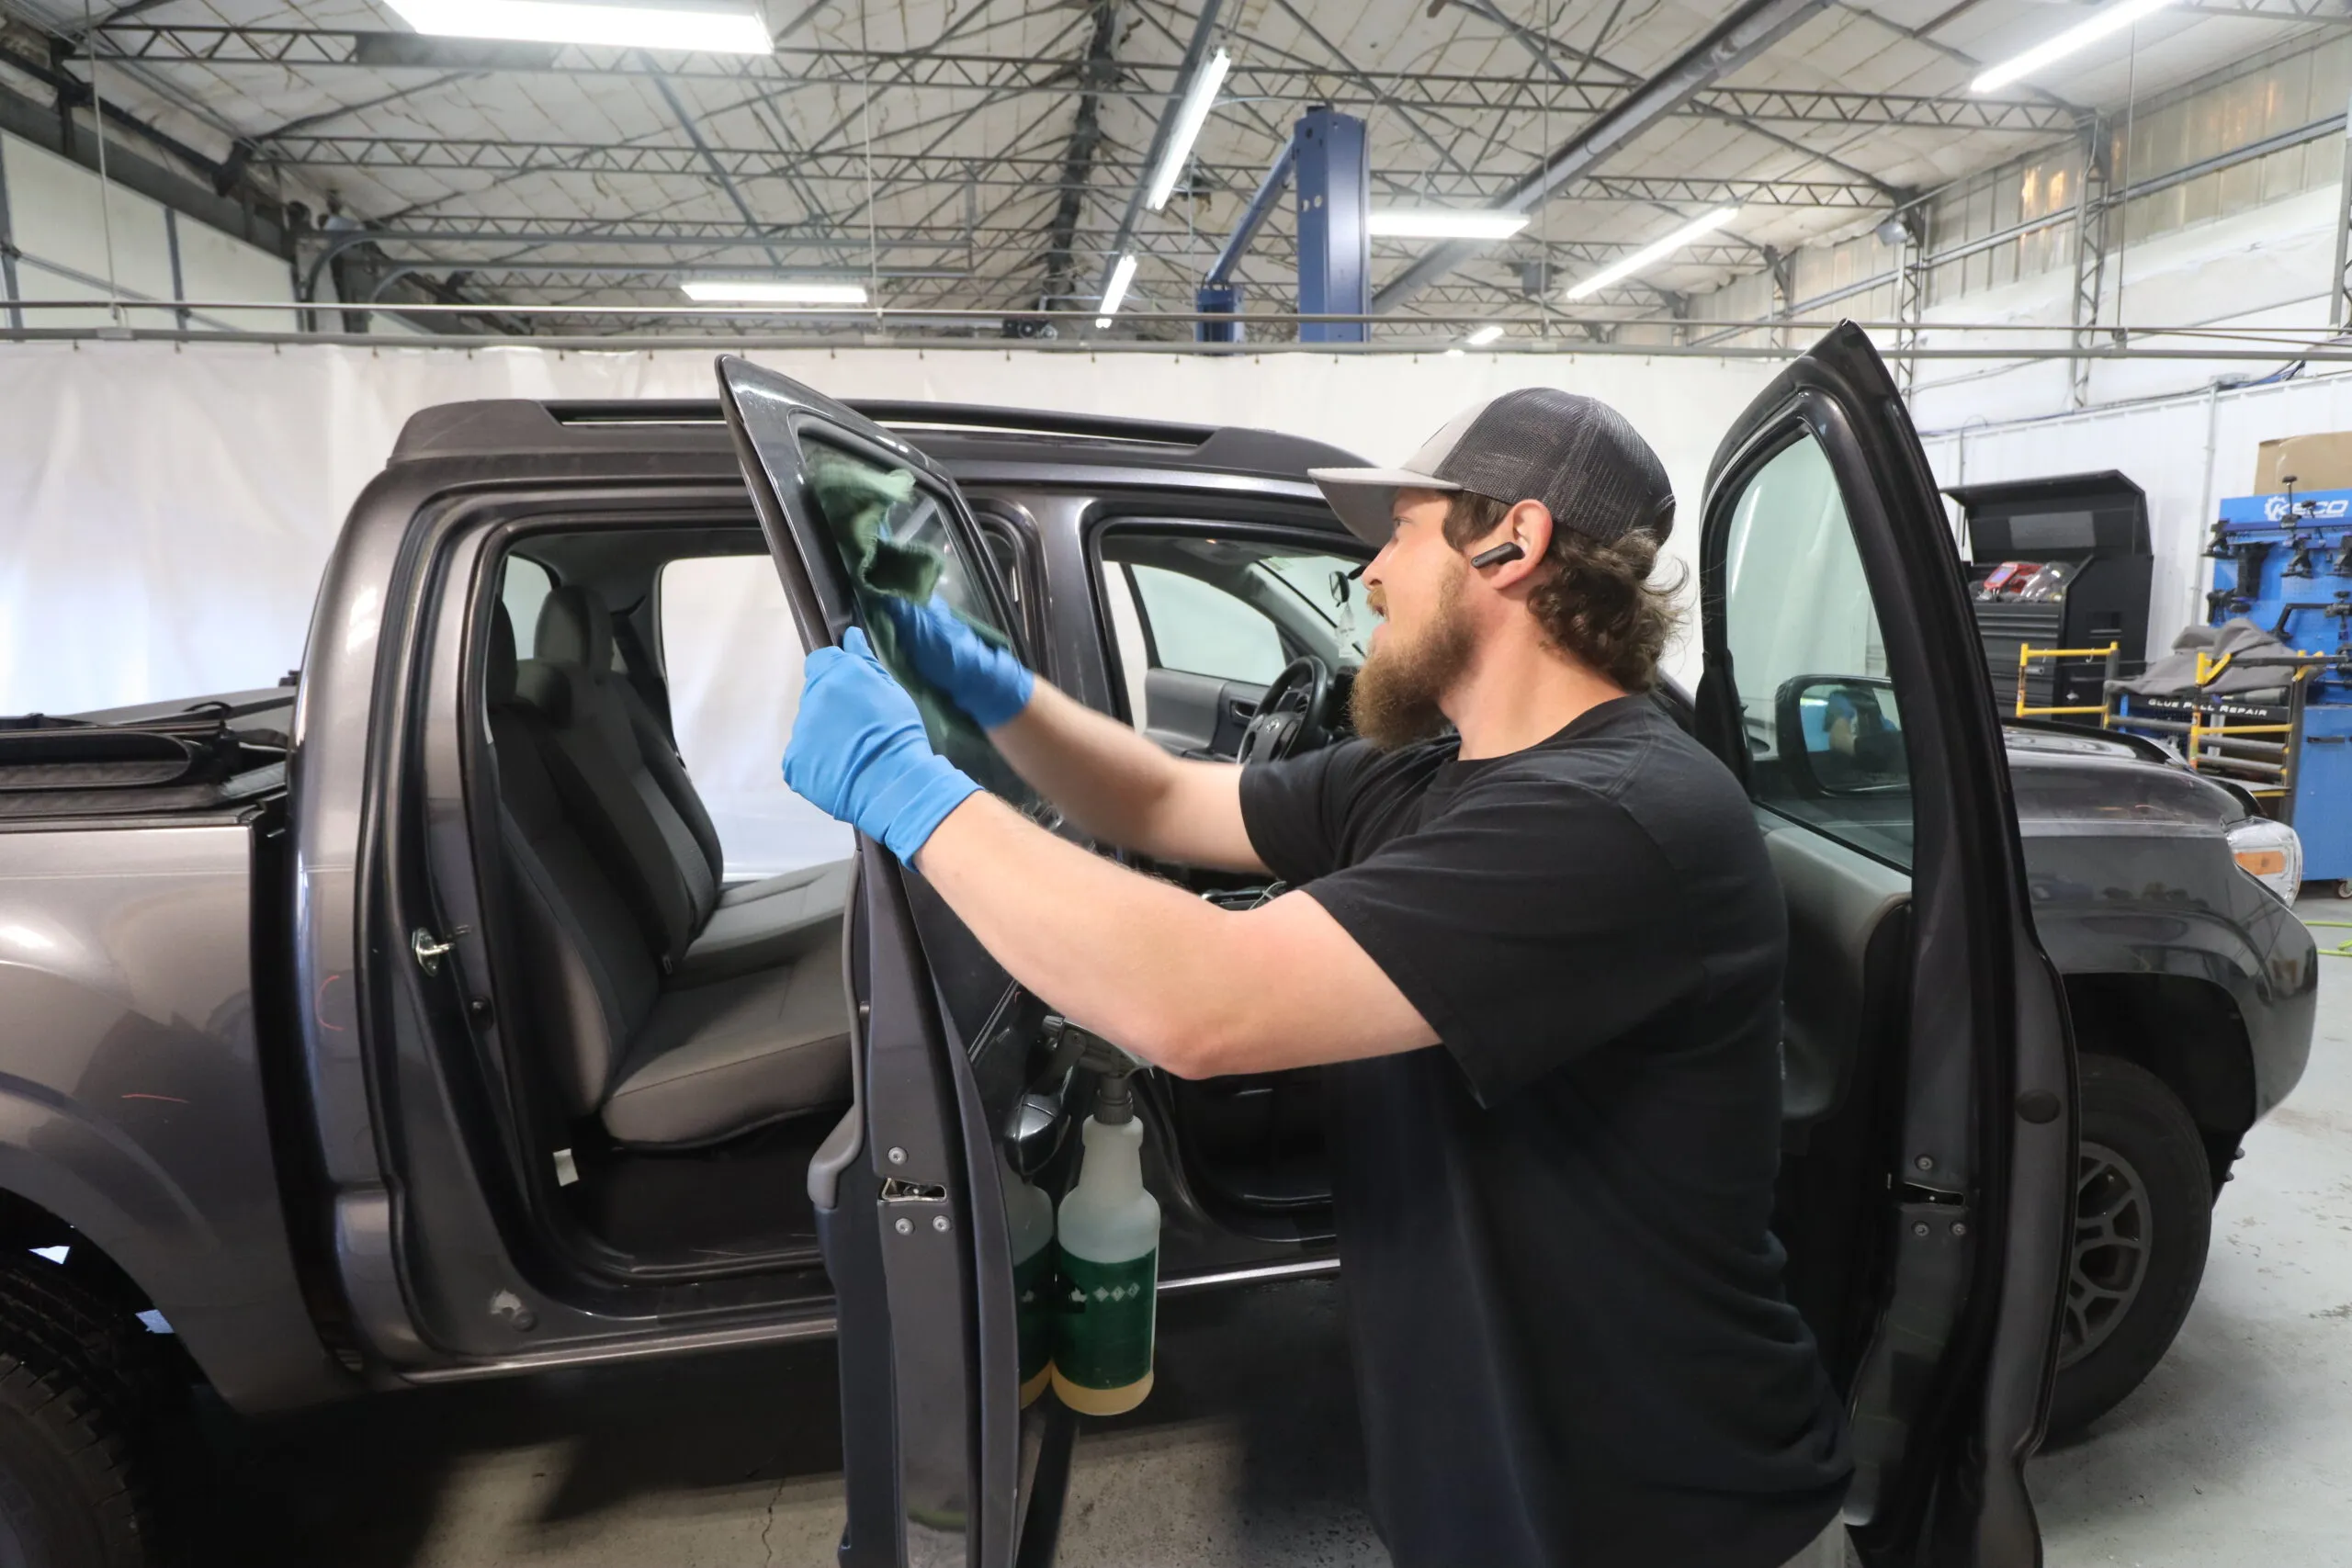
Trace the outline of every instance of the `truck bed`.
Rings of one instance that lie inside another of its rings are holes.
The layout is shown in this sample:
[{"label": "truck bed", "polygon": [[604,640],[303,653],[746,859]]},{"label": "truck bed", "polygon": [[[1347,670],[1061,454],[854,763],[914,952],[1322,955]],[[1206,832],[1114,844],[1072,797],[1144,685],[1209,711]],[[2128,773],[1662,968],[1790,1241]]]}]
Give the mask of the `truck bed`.
[{"label": "truck bed", "polygon": [[0,718],[0,827],[119,817],[174,817],[241,807],[284,790],[293,693],[286,688],[66,716],[31,715]]}]

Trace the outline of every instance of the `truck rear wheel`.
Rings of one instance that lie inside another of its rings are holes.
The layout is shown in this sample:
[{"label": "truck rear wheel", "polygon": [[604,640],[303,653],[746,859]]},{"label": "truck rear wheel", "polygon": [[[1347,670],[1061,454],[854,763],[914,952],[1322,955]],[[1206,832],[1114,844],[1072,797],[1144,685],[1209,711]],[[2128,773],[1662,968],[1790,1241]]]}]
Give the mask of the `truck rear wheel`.
[{"label": "truck rear wheel", "polygon": [[174,1379],[170,1359],[129,1313],[78,1285],[59,1265],[22,1254],[0,1263],[0,1568],[153,1568],[163,1562],[147,1450],[168,1405]]},{"label": "truck rear wheel", "polygon": [[2075,1431],[2109,1410],[2138,1386],[2167,1350],[2196,1297],[2210,1240],[2212,1190],[2206,1150],[2198,1127],[2177,1098],[2154,1074],[2120,1058],[2086,1054],[2080,1060],[2080,1151],[2075,1194],[2075,1231],[2057,1378],[2048,1426],[2052,1436]]}]

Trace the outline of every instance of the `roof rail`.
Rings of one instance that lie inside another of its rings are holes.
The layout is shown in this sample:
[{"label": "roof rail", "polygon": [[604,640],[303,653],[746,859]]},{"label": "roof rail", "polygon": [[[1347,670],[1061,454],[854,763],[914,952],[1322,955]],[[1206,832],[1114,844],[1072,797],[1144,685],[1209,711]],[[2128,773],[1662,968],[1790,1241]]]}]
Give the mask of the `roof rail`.
[{"label": "roof rail", "polygon": [[[1194,448],[1218,433],[1216,426],[1052,411],[899,400],[852,400],[846,405],[879,424],[925,429],[990,431],[1068,436]],[[543,405],[559,424],[571,425],[717,424],[723,419],[717,400],[549,400]]]},{"label": "roof rail", "polygon": [[724,421],[718,401],[716,398],[704,400],[545,400],[543,407],[559,424],[718,424]]},{"label": "roof rail", "polygon": [[988,430],[1075,436],[1135,443],[1197,447],[1218,432],[1216,426],[1054,411],[907,400],[850,399],[847,405],[877,423],[933,429]]}]

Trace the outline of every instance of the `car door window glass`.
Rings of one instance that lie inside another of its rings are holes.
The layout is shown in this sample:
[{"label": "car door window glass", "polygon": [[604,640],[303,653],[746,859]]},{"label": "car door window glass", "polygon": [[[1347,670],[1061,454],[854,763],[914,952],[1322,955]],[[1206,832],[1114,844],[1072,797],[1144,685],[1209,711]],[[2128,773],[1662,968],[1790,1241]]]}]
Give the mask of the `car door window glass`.
[{"label": "car door window glass", "polygon": [[504,559],[500,595],[514,633],[517,659],[533,658],[537,626],[540,610],[553,585],[548,569],[522,555],[510,554]]},{"label": "car door window glass", "polygon": [[876,655],[915,698],[933,748],[991,792],[1030,811],[1038,808],[1037,798],[989,742],[983,731],[921,675],[902,654],[884,605],[891,598],[920,604],[934,597],[982,635],[1003,645],[1012,640],[952,519],[953,503],[912,471],[814,438],[804,443],[809,485],[856,598],[858,617]]},{"label": "car door window glass", "polygon": [[1279,630],[1263,613],[1222,589],[1159,567],[1138,564],[1129,569],[1159,667],[1261,685],[1272,681],[1286,662]]},{"label": "car door window glass", "polygon": [[1820,444],[1808,432],[1776,454],[1747,478],[1736,495],[1723,561],[1723,629],[1750,759],[1750,791],[1759,803],[1893,865],[1909,868],[1913,844],[1912,795],[1897,694],[1888,672],[1881,626],[1837,479]]},{"label": "car door window glass", "polygon": [[657,581],[657,617],[674,737],[680,754],[719,836],[728,881],[760,878],[848,859],[854,835],[783,784],[779,763],[797,713],[805,654],[772,558],[763,554],[687,558],[666,562]]}]

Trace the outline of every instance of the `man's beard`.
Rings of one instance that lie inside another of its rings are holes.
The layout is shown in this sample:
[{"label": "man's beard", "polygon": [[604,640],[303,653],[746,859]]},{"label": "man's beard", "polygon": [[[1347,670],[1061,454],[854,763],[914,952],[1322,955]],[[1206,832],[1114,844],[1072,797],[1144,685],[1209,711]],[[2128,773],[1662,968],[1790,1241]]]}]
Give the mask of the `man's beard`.
[{"label": "man's beard", "polygon": [[1457,558],[1440,590],[1430,620],[1417,638],[1406,644],[1394,630],[1376,645],[1354,677],[1350,696],[1350,714],[1357,733],[1385,751],[1438,735],[1447,723],[1438,701],[1467,667],[1473,651],[1473,634],[1459,604],[1467,568]]}]

